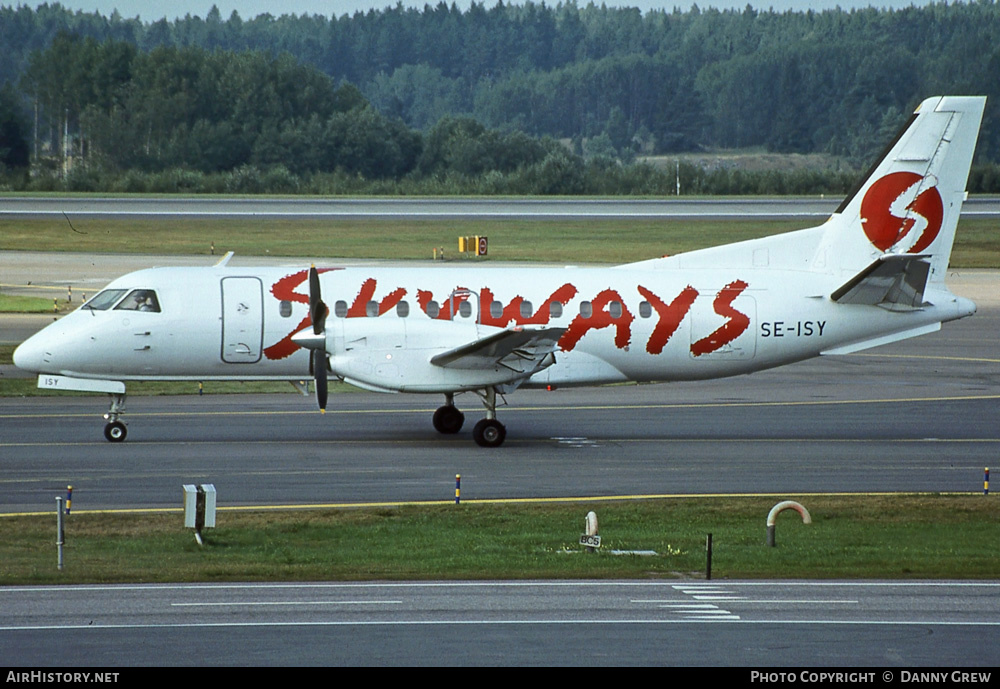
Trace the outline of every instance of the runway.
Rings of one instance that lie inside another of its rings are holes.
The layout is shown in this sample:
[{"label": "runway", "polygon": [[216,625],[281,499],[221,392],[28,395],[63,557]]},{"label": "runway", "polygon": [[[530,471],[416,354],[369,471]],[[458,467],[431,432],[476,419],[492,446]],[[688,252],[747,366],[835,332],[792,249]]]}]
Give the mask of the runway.
[{"label": "runway", "polygon": [[310,199],[210,199],[195,197],[123,199],[117,198],[93,198],[45,199],[10,197],[3,200],[0,216],[39,217],[50,215],[95,216],[243,217],[308,218],[364,217],[444,219],[453,218],[510,218],[533,219],[621,217],[644,218],[725,217],[792,218],[826,217],[835,209],[840,199],[745,198],[720,200],[687,199],[659,200],[584,199],[494,199],[490,198],[446,199],[424,198],[418,199],[378,198],[356,199],[320,198]]},{"label": "runway", "polygon": [[740,678],[751,681],[751,671],[794,666],[795,681],[820,684],[823,668],[854,668],[866,682],[905,682],[916,667],[964,668],[955,680],[990,682],[1000,657],[994,639],[1000,607],[997,582],[719,582],[651,581],[485,582],[409,582],[179,585],[0,588],[0,645],[23,667],[45,667],[51,663],[51,649],[58,648],[61,668],[118,668],[118,682],[136,678],[127,668],[141,666],[571,666],[690,666],[745,667]]},{"label": "runway", "polygon": [[[41,217],[51,215],[88,216],[251,217],[295,218],[374,217],[443,219],[460,217],[541,219],[602,217],[623,218],[825,218],[837,209],[841,198],[760,197],[633,199],[563,199],[425,198],[403,199],[389,197],[281,199],[240,198],[228,199],[196,197],[105,198],[99,197],[56,198],[4,197],[0,209],[0,217]],[[962,214],[971,217],[1000,217],[1000,197],[977,196],[965,201]]]}]

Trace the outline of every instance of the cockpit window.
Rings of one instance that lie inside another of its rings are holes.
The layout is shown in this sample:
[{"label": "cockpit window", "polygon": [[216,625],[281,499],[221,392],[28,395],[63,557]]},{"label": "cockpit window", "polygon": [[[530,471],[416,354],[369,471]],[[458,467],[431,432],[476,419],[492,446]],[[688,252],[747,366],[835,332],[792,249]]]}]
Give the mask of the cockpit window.
[{"label": "cockpit window", "polygon": [[125,310],[155,312],[160,312],[160,307],[155,292],[151,290],[141,289],[137,289],[132,291],[116,308],[116,310]]},{"label": "cockpit window", "polygon": [[108,289],[100,292],[84,304],[84,308],[95,310],[107,310],[127,291],[123,289]]}]

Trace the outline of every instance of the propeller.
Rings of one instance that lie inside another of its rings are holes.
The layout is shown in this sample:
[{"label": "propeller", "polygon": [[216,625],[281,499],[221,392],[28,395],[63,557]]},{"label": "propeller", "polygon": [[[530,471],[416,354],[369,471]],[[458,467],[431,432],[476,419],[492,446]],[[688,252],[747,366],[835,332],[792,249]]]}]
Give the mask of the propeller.
[{"label": "propeller", "polygon": [[311,265],[309,276],[309,300],[310,314],[314,335],[322,338],[323,344],[322,348],[313,348],[311,354],[312,371],[315,378],[318,405],[321,413],[325,413],[328,397],[327,363],[325,341],[325,323],[328,311],[326,304],[322,300],[318,272],[315,265]]},{"label": "propeller", "polygon": [[328,397],[328,382],[326,352],[317,349],[311,351],[313,373],[316,383],[317,402],[321,413],[325,413]]},{"label": "propeller", "polygon": [[312,334],[305,330],[298,333],[292,338],[294,342],[310,350],[310,375],[314,377],[316,384],[317,402],[321,412],[325,412],[328,398],[328,378],[326,348],[325,326],[328,310],[326,305],[322,300],[318,272],[314,264],[310,269],[309,276],[309,312],[312,323]]}]

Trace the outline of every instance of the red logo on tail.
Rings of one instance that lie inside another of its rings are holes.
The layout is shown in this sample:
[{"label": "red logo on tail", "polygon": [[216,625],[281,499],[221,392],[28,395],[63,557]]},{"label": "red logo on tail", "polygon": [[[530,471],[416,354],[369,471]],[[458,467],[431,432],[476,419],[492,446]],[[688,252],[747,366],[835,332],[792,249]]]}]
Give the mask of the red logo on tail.
[{"label": "red logo on tail", "polygon": [[861,205],[861,215],[864,232],[874,246],[883,251],[893,250],[898,252],[919,253],[932,243],[941,229],[943,217],[943,202],[936,186],[932,186],[932,180],[911,172],[896,172],[877,180],[867,191]]}]

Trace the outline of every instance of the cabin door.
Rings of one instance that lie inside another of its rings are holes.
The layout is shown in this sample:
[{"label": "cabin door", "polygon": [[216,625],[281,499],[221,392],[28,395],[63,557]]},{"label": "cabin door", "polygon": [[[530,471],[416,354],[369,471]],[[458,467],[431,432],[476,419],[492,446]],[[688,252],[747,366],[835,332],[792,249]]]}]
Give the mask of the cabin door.
[{"label": "cabin door", "polygon": [[221,359],[227,363],[255,363],[261,359],[263,334],[263,288],[260,279],[253,277],[228,277],[221,280],[222,302],[222,328]]}]

